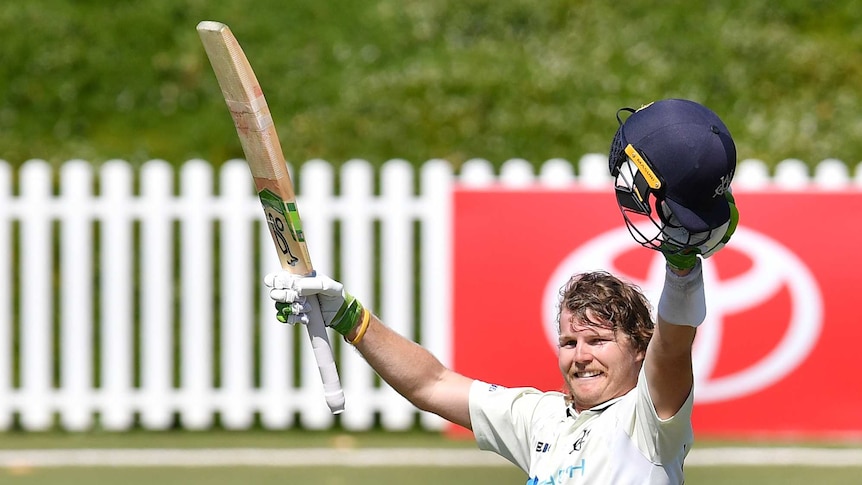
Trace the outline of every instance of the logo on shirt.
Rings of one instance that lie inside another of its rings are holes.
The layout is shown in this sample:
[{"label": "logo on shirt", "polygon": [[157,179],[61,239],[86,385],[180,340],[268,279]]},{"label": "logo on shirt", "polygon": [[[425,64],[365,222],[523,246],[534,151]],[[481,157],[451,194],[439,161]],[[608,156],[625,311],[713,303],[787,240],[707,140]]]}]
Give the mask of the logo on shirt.
[{"label": "logo on shirt", "polygon": [[585,459],[581,459],[579,463],[558,469],[554,474],[544,479],[540,479],[536,476],[530,478],[526,483],[526,485],[556,485],[569,482],[566,481],[577,476],[584,477],[585,475]]},{"label": "logo on shirt", "polygon": [[536,443],[535,452],[542,453],[544,453],[548,451],[550,447],[550,445],[551,444],[540,441]]},{"label": "logo on shirt", "polygon": [[590,429],[586,429],[582,431],[582,432],[580,437],[574,442],[573,447],[569,454],[576,452],[581,450],[586,441],[586,440],[590,433]]}]

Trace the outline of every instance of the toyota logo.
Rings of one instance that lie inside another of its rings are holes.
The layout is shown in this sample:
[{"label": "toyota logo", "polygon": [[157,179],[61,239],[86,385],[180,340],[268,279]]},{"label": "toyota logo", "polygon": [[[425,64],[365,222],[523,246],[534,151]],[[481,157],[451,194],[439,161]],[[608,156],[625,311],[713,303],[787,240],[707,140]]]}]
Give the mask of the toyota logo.
[{"label": "toyota logo", "polygon": [[[820,289],[811,272],[799,258],[778,241],[750,229],[740,227],[734,235],[728,250],[741,252],[750,258],[752,266],[742,274],[724,279],[718,278],[713,259],[705,259],[703,268],[708,308],[706,321],[699,328],[693,351],[693,363],[696,385],[695,402],[710,403],[730,400],[756,393],[771,386],[789,374],[804,361],[816,344],[823,326],[823,302]],[[664,279],[665,263],[661,254],[653,251],[646,278],[627,274],[625,268],[616,267],[617,256],[632,250],[633,244],[628,229],[620,228],[599,235],[576,249],[560,262],[546,284],[543,299],[543,318],[547,340],[556,352],[558,338],[556,324],[559,289],[572,274],[591,270],[606,270],[641,287],[653,306],[657,305]],[[769,303],[781,290],[789,294],[790,308],[775,318],[787,318],[786,329],[774,347],[766,355],[744,368],[716,377],[715,371],[720,349],[725,345],[734,345],[722,338],[725,318]]]}]

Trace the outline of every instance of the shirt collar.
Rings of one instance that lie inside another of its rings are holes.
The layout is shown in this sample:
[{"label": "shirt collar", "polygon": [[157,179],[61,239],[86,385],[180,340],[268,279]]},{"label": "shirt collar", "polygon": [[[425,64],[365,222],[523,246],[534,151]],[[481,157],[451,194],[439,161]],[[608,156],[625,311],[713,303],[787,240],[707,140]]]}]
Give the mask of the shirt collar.
[{"label": "shirt collar", "polygon": [[598,413],[603,411],[608,408],[622,399],[625,395],[618,397],[614,398],[590,408],[587,409],[580,413],[576,411],[574,407],[571,403],[567,405],[566,410],[566,416],[576,418],[585,413]]}]

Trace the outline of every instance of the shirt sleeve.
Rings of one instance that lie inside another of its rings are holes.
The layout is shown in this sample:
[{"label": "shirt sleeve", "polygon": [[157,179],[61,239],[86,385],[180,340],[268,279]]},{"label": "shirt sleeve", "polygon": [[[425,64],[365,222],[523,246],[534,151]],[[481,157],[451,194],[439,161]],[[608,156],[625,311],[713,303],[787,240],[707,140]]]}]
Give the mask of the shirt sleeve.
[{"label": "shirt sleeve", "polygon": [[693,389],[679,410],[673,417],[666,419],[661,419],[657,414],[650,395],[646,375],[642,368],[636,388],[637,398],[634,429],[631,435],[640,449],[655,463],[662,463],[680,456],[684,457],[690,448],[693,441],[693,433],[691,420],[694,397]]},{"label": "shirt sleeve", "polygon": [[[471,424],[475,438],[480,449],[495,452],[527,472],[530,465],[530,447],[534,416],[542,416],[541,407],[551,405],[555,399],[547,399],[559,393],[545,393],[533,388],[508,388],[475,380],[471,387],[469,401]],[[563,409],[562,394],[559,394],[559,408]]]}]

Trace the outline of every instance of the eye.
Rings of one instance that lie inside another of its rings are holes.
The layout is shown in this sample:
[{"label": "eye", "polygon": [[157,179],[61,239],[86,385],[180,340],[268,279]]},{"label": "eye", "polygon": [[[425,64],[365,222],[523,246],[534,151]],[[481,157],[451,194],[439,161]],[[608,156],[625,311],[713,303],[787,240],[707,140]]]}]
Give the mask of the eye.
[{"label": "eye", "polygon": [[574,348],[577,344],[576,340],[566,340],[560,342],[560,347],[563,348]]}]

